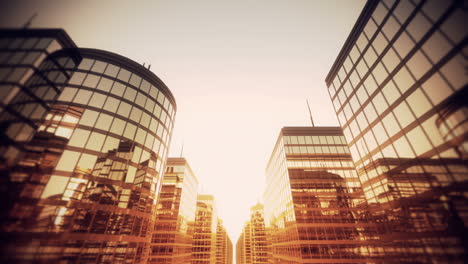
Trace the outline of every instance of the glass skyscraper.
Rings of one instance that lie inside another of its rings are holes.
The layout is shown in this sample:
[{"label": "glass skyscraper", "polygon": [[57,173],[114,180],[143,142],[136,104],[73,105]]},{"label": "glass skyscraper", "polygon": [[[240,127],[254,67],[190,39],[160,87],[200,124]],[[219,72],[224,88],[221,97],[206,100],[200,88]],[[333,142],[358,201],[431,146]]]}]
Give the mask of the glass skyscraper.
[{"label": "glass skyscraper", "polygon": [[258,203],[250,209],[250,219],[245,224],[241,234],[238,241],[237,248],[237,258],[239,264],[264,264],[268,263],[267,248],[267,236],[265,227],[264,214],[264,208],[262,204]]},{"label": "glass skyscraper", "polygon": [[232,264],[232,260],[233,254],[232,249],[233,251],[231,240],[227,232],[225,227],[224,227],[222,219],[218,219],[217,223],[216,238],[216,264]]},{"label": "glass skyscraper", "polygon": [[268,237],[268,263],[372,263],[371,253],[378,251],[378,241],[372,221],[366,218],[366,204],[357,173],[355,169],[344,137],[340,127],[285,127],[281,131],[266,169],[266,189],[264,195],[265,224]]},{"label": "glass skyscraper", "polygon": [[241,233],[236,244],[236,263],[243,264],[252,264],[252,256],[251,229],[251,225],[250,221],[246,221],[244,225]]},{"label": "glass skyscraper", "polygon": [[[4,169],[9,173],[2,176],[2,194],[18,197],[7,209],[2,231],[2,257],[9,262],[19,261],[68,262],[130,262],[137,263],[146,260],[147,245],[150,240],[155,206],[171,136],[176,105],[173,95],[160,79],[143,66],[125,57],[102,50],[74,48],[65,52],[74,52],[83,58],[76,68],[77,60],[68,54],[51,65],[45,65],[44,73],[35,71],[41,78],[48,77],[45,82],[37,81],[37,86],[21,87],[21,91],[34,99],[27,99],[47,109],[46,113],[37,116],[39,106],[29,118],[36,127],[34,133],[25,137],[22,153]],[[48,46],[39,39],[35,41],[20,38],[2,41],[2,45],[42,50]],[[16,115],[8,118],[25,123],[26,119]],[[12,60],[13,67],[27,63]],[[26,109],[22,105],[13,109],[20,112]],[[21,30],[22,34],[32,34],[30,30]],[[61,41],[51,40],[57,46]],[[10,157],[8,148],[4,155]],[[12,113],[8,107],[5,112]],[[11,72],[5,78],[11,78]]]},{"label": "glass skyscraper", "polygon": [[352,154],[370,211],[379,227],[381,240],[387,245],[383,253],[401,263],[463,263],[467,258],[468,174],[467,162],[468,141],[467,34],[466,20],[468,20],[465,1],[409,1],[368,1],[326,79],[329,93]]},{"label": "glass skyscraper", "polygon": [[218,224],[217,223],[218,218],[214,195],[199,194],[197,200],[197,206],[195,218],[195,223],[193,239],[192,258],[192,264],[216,264],[216,247],[217,237],[216,233]]},{"label": "glass skyscraper", "polygon": [[186,263],[190,263],[192,256],[192,248],[197,196],[198,181],[185,158],[176,158],[168,157],[166,165],[166,171],[163,178],[162,185],[158,200],[154,225],[150,247],[150,255],[148,263],[165,263],[169,264]]}]

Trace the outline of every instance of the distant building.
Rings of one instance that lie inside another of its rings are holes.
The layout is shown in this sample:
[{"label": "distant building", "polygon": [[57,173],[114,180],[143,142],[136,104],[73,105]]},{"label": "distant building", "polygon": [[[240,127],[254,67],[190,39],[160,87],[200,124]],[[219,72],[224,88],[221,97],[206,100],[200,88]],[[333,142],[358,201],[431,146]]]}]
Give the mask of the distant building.
[{"label": "distant building", "polygon": [[368,1],[326,79],[329,93],[352,154],[370,211],[378,224],[382,241],[387,246],[379,253],[400,263],[461,263],[467,259],[468,183],[468,94],[467,55],[466,50],[468,30],[465,23],[468,19],[465,1]]},{"label": "distant building", "polygon": [[267,236],[265,227],[264,216],[264,209],[262,204],[259,203],[251,208],[250,213],[250,219],[245,224],[240,237],[237,243],[237,258],[239,264],[261,264],[268,263],[267,248]]},{"label": "distant building", "polygon": [[370,220],[366,218],[366,205],[360,183],[341,129],[337,127],[285,127],[281,131],[266,169],[267,179],[264,197],[265,217],[266,230],[268,235],[268,263],[368,263],[372,261],[368,254],[376,248],[375,230],[372,234],[373,226]]},{"label": "distant building", "polygon": [[7,201],[2,209],[1,244],[3,262],[46,262],[50,263],[67,262],[130,262],[137,263],[145,261],[153,218],[172,131],[176,105],[171,92],[159,78],[143,66],[127,58],[107,51],[77,48],[62,30],[24,30],[0,31],[2,50],[2,74],[0,84],[7,94],[2,94],[3,103],[0,109],[1,159],[1,199]]},{"label": "distant building", "polygon": [[252,254],[251,225],[250,221],[247,221],[244,225],[243,229],[240,235],[236,244],[236,263],[239,264],[252,264]]},{"label": "distant building", "polygon": [[183,158],[167,158],[166,171],[164,175],[161,189],[158,200],[156,212],[156,217],[152,234],[148,263],[165,263],[169,264],[190,263],[192,258],[192,248],[195,219],[195,215],[197,203],[197,194],[198,182],[187,161]]},{"label": "distant building", "polygon": [[192,252],[192,264],[216,264],[216,256],[217,230],[218,222],[217,224],[218,217],[214,197],[211,195],[200,195],[199,193],[197,200],[197,208],[195,217],[195,221]]},{"label": "distant building", "polygon": [[232,264],[232,257],[233,251],[231,239],[230,239],[225,227],[224,227],[221,219],[218,219],[217,230],[216,234],[217,238],[216,247],[216,264]]}]

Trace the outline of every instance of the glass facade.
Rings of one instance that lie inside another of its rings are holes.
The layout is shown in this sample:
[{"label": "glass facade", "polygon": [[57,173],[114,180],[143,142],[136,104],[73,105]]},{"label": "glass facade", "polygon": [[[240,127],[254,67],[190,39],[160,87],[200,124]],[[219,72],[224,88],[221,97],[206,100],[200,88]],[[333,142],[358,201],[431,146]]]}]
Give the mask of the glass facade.
[{"label": "glass facade", "polygon": [[250,221],[247,221],[244,225],[242,232],[239,237],[236,246],[236,259],[238,264],[252,264],[252,254],[251,225]]},{"label": "glass facade", "polygon": [[232,243],[223,224],[221,219],[218,219],[216,234],[217,239],[216,244],[216,264],[232,264]]},{"label": "glass facade", "polygon": [[24,144],[30,141],[37,130],[38,126],[50,109],[51,105],[64,88],[61,83],[66,82],[71,76],[70,72],[65,71],[65,67],[74,68],[81,60],[80,55],[74,50],[68,49],[77,47],[65,32],[59,29],[47,30],[26,30],[28,31],[1,29],[0,34],[0,130],[1,136],[0,155],[2,166],[12,166],[17,162],[25,148]]},{"label": "glass facade", "polygon": [[63,60],[64,69],[72,78],[55,78],[55,83],[63,88],[56,100],[49,98],[44,99],[50,105],[50,109],[38,125],[37,130],[27,145],[28,152],[19,159],[16,167],[10,170],[10,178],[16,179],[27,178],[33,183],[22,188],[24,194],[17,204],[23,201],[30,207],[13,205],[10,214],[11,223],[7,231],[16,233],[6,248],[9,258],[33,261],[94,263],[99,262],[113,262],[138,263],[146,260],[147,245],[150,240],[154,213],[173,125],[176,105],[173,96],[165,85],[148,69],[122,56],[109,52],[91,49],[74,49],[84,58],[77,68],[68,60]]},{"label": "glass facade", "polygon": [[192,244],[196,207],[198,182],[187,161],[183,158],[168,158],[166,168],[158,201],[156,213],[156,217],[150,247],[150,257],[148,263],[165,263],[169,264],[186,263],[190,263],[192,255]]},{"label": "glass facade", "polygon": [[252,237],[251,235],[252,243],[252,264],[263,264],[267,263],[267,242],[265,226],[264,217],[264,208],[262,204],[257,204],[251,208],[251,220],[250,218]]},{"label": "glass facade", "polygon": [[264,216],[264,208],[262,204],[258,204],[252,207],[251,206],[250,216],[250,220],[245,223],[243,230],[238,242],[237,249],[237,255],[238,263],[247,264],[264,264],[268,263],[267,252],[267,236],[265,227]]},{"label": "glass facade", "polygon": [[197,200],[197,206],[195,218],[195,225],[193,238],[192,257],[192,264],[216,264],[216,247],[217,237],[216,233],[218,224],[217,221],[218,220],[217,211],[214,198],[212,195],[200,195],[199,193]]},{"label": "glass facade", "polygon": [[382,233],[381,238],[386,245],[383,254],[400,262],[417,263],[462,263],[466,256],[466,225],[468,218],[468,170],[467,166],[468,136],[467,58],[466,47],[468,31],[465,25],[467,20],[466,5],[463,1],[368,1],[362,13],[326,79],[328,90],[351,152],[366,199]]},{"label": "glass facade", "polygon": [[268,234],[269,251],[268,255],[269,263],[369,263],[373,261],[370,256],[371,252],[378,251],[379,247],[374,224],[366,218],[366,202],[344,137],[340,127],[284,127],[281,132],[266,169],[267,183],[264,197],[265,207],[265,223]]}]

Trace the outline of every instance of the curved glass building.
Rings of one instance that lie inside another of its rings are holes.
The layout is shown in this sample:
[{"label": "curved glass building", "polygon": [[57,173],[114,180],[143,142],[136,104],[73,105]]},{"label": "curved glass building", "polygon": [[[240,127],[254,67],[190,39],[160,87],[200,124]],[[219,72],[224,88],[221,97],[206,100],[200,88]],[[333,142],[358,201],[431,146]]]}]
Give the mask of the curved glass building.
[{"label": "curved glass building", "polygon": [[38,262],[95,263],[100,262],[139,263],[146,259],[156,203],[171,137],[176,106],[173,95],[162,81],[145,67],[125,57],[106,51],[91,49],[76,49],[83,59],[77,68],[65,68],[72,77],[58,84],[65,87],[53,104],[28,145],[28,151],[10,171],[15,175],[26,175],[40,182],[27,191],[34,193],[35,199],[26,210],[19,212],[13,207],[9,217],[28,212],[24,220],[11,221],[9,232],[14,234],[3,249],[8,251],[4,256],[11,261],[26,260]]}]

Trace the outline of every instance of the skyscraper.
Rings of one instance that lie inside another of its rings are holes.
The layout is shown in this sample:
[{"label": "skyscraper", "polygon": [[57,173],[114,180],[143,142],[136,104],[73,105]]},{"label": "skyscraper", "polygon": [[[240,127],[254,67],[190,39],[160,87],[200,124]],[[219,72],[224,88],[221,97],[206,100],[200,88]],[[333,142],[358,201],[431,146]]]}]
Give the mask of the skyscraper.
[{"label": "skyscraper", "polygon": [[330,71],[326,79],[328,90],[348,144],[372,215],[377,219],[382,240],[389,246],[384,248],[384,255],[394,256],[395,261],[413,263],[461,263],[466,260],[468,207],[468,170],[467,166],[468,136],[468,100],[466,50],[468,30],[465,25],[467,20],[466,1],[368,1]]},{"label": "skyscraper", "polygon": [[268,263],[267,252],[267,236],[265,227],[264,216],[264,209],[262,204],[258,203],[250,209],[250,219],[245,223],[240,237],[237,243],[237,258],[239,264],[261,264]]},{"label": "skyscraper", "polygon": [[226,230],[221,219],[218,219],[217,229],[216,234],[216,264],[232,264],[232,243]]},{"label": "skyscraper", "polygon": [[267,240],[265,227],[264,214],[264,206],[259,203],[252,207],[251,208],[250,216],[251,232],[251,236],[252,264],[263,264],[267,263]]},{"label": "skyscraper", "polygon": [[192,257],[192,264],[216,264],[216,242],[217,236],[216,236],[218,216],[215,201],[213,195],[199,194],[197,200],[197,207],[195,219],[195,224],[193,240]]},{"label": "skyscraper", "polygon": [[[21,92],[34,97],[35,88],[38,94],[33,102],[47,108],[47,114],[29,116],[37,128],[32,134],[24,138],[23,151],[8,167],[1,167],[9,173],[2,175],[2,194],[19,196],[7,210],[2,232],[2,257],[8,261],[79,262],[140,262],[145,260],[155,206],[171,136],[176,105],[173,95],[160,79],[147,69],[134,61],[116,54],[102,50],[73,48],[64,50],[66,56],[59,59],[60,63],[44,64],[44,71],[49,80],[37,82],[38,86],[21,87]],[[40,40],[35,44],[22,36],[17,39],[2,41],[10,47],[37,47],[40,51],[45,47]],[[84,58],[76,68],[76,58],[69,58],[70,51]],[[18,34],[33,34],[36,30],[18,30]],[[70,40],[60,32],[57,39],[64,38],[70,47]],[[16,114],[11,120],[28,121]],[[21,62],[12,60],[13,67],[22,66]],[[61,44],[58,40],[52,39],[51,46]],[[36,71],[42,79],[45,73]],[[13,184],[17,189],[7,189]],[[3,109],[11,115],[8,107]],[[5,78],[11,78],[11,72]],[[20,106],[17,111],[25,108]]]},{"label": "skyscraper", "polygon": [[246,221],[236,244],[236,263],[239,264],[252,264],[252,254],[251,225],[250,221]]},{"label": "skyscraper", "polygon": [[266,189],[264,195],[265,219],[266,229],[269,236],[269,263],[368,263],[373,261],[369,253],[374,252],[379,243],[372,228],[372,224],[366,217],[366,205],[360,184],[345,140],[340,127],[285,127],[281,131],[266,170]]},{"label": "skyscraper", "polygon": [[198,182],[187,161],[183,158],[171,158],[167,158],[166,171],[163,178],[162,185],[158,200],[156,212],[156,217],[152,234],[148,263],[165,263],[169,264],[186,263],[190,263],[192,258],[192,248],[195,217],[197,202],[197,194]]},{"label": "skyscraper", "polygon": [[[64,31],[60,29],[22,30],[3,29],[0,32],[0,46],[1,50],[0,63],[0,98],[1,102],[0,109],[0,123],[1,143],[0,148],[1,168],[14,165],[22,152],[25,151],[25,144],[31,140],[39,125],[50,110],[50,106],[65,87],[59,84],[66,82],[70,77],[70,72],[65,71],[65,67],[73,70],[81,60],[79,53],[74,49],[76,45]],[[10,172],[5,169],[5,173]]]}]

